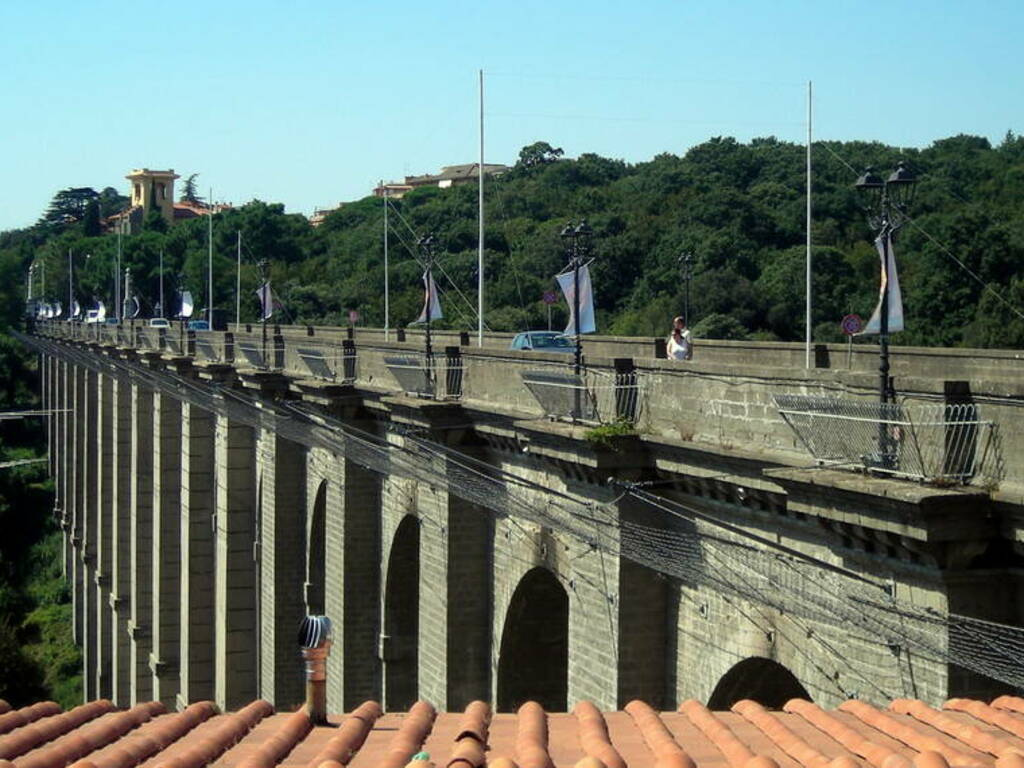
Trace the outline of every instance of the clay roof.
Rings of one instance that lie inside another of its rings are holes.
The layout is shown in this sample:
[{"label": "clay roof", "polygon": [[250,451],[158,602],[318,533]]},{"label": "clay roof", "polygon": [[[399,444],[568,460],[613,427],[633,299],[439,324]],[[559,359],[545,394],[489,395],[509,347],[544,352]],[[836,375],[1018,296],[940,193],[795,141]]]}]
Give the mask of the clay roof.
[{"label": "clay roof", "polygon": [[[571,713],[548,714],[536,703],[526,703],[517,713],[493,714],[483,702],[472,703],[464,713],[437,713],[427,702],[419,702],[407,713],[383,713],[377,704],[369,701],[347,715],[331,716],[329,726],[313,726],[305,712],[277,713],[265,701],[255,701],[236,713],[220,714],[210,702],[195,703],[181,712],[169,713],[156,701],[119,712],[107,701],[92,702],[65,712],[50,701],[12,711],[0,700],[0,768],[129,768],[189,768],[203,766],[250,768],[401,768],[405,766],[449,768],[603,768],[1024,768],[1024,699],[1004,696],[990,703],[953,698],[939,710],[916,700],[895,700],[887,709],[852,700],[829,712],[803,700],[791,700],[781,712],[767,710],[750,700],[737,703],[730,712],[712,712],[692,699],[673,713],[657,712],[642,702],[631,702],[623,712],[601,712],[589,702],[580,702]],[[412,759],[420,752],[429,753],[429,761]]]}]

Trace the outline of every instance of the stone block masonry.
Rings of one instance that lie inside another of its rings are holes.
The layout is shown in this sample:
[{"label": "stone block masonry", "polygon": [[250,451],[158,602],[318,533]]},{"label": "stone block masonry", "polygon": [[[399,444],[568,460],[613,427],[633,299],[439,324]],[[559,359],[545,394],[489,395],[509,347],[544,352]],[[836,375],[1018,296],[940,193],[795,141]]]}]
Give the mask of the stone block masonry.
[{"label": "stone block masonry", "polygon": [[[83,646],[89,697],[109,696],[120,706],[154,697],[176,709],[210,698],[226,711],[260,697],[292,710],[304,697],[296,630],[304,613],[326,613],[334,624],[334,648],[328,660],[328,710],[341,713],[370,698],[404,711],[419,698],[460,711],[471,699],[508,711],[535,698],[549,711],[589,699],[606,711],[621,707],[634,697],[673,710],[688,697],[726,708],[742,696],[772,704],[771,695],[806,695],[826,707],[853,696],[883,703],[894,698],[922,698],[933,703],[961,693],[987,697],[1000,691],[998,683],[958,667],[941,624],[929,643],[899,643],[848,600],[828,602],[833,569],[915,609],[1021,624],[1019,560],[1024,517],[1013,483],[997,489],[924,486],[807,465],[770,403],[782,391],[823,391],[834,385],[859,397],[869,389],[858,373],[744,368],[741,360],[704,366],[633,360],[637,370],[659,385],[645,394],[645,413],[652,423],[623,438],[623,449],[588,441],[584,428],[537,418],[519,374],[537,360],[496,348],[464,351],[462,402],[407,397],[390,389],[387,368],[361,367],[355,383],[314,382],[289,369],[258,374],[192,358],[58,340],[48,345],[43,367],[47,407],[69,411],[53,421],[48,437],[72,587],[75,639]],[[609,481],[644,481],[665,502],[680,502],[698,517],[670,517]],[[769,576],[757,564],[794,555]],[[409,348],[373,341],[376,356]],[[648,548],[636,532],[645,527],[658,535]],[[794,567],[813,557],[818,571]]]}]

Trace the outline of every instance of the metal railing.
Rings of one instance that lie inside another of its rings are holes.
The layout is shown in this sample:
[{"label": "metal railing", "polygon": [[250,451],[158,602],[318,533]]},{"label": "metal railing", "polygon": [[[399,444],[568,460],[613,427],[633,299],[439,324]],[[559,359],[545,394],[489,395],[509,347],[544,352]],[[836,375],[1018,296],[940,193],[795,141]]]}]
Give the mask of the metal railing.
[{"label": "metal railing", "polygon": [[936,484],[992,483],[1000,479],[1001,471],[993,422],[980,419],[978,406],[972,403],[883,403],[804,395],[777,395],[774,399],[779,413],[813,457],[822,464],[851,467]]},{"label": "metal railing", "polygon": [[575,373],[571,364],[550,364],[542,367],[521,372],[523,382],[547,417],[586,424],[639,423],[642,407],[642,379],[636,371],[609,371],[584,367],[579,374]]},{"label": "metal railing", "polygon": [[397,351],[383,354],[383,364],[405,394],[417,397],[441,400],[454,400],[462,397],[464,372],[461,354],[436,353],[428,356],[423,351]]}]

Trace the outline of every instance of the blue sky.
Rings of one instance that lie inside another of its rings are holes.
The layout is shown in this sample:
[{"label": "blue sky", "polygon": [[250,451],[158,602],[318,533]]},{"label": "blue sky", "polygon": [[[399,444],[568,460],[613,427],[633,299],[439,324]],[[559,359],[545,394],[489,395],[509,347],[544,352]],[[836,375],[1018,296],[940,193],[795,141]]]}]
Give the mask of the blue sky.
[{"label": "blue sky", "polygon": [[0,3],[2,127],[0,230],[32,224],[57,190],[71,186],[115,187],[127,192],[126,172],[142,166],[199,174],[200,187],[238,205],[254,198],[285,203],[287,210],[304,212],[367,195],[375,182],[477,159],[477,70],[485,70],[487,162],[514,162],[521,146],[544,139],[573,156],[587,151],[637,162],[664,151],[680,154],[714,134],[744,139],[769,135],[804,142],[806,81],[813,80],[815,139],[875,139],[902,146],[922,146],[958,132],[980,134],[998,143],[1008,129],[1024,133],[1024,75],[1019,48],[1024,2],[986,2],[623,2],[364,2],[232,0],[211,3],[37,2]]}]

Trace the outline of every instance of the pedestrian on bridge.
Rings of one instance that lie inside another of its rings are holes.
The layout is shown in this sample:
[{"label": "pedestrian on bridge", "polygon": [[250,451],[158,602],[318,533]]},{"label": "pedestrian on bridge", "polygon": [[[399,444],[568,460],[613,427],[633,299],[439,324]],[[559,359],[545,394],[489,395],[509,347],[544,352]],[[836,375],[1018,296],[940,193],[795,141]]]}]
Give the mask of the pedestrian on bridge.
[{"label": "pedestrian on bridge", "polygon": [[683,317],[678,316],[673,319],[673,327],[667,341],[667,353],[669,359],[687,361],[692,359],[693,351],[693,343],[691,333],[687,327]]}]

